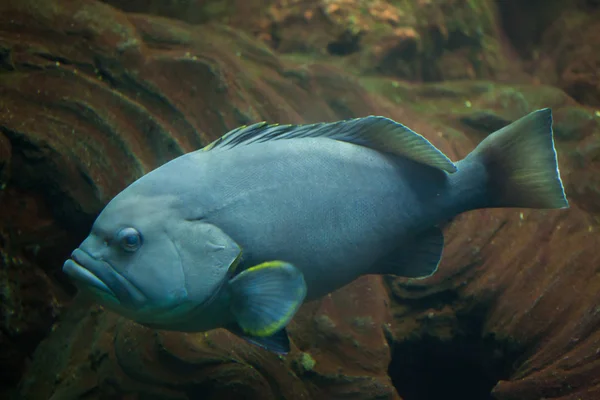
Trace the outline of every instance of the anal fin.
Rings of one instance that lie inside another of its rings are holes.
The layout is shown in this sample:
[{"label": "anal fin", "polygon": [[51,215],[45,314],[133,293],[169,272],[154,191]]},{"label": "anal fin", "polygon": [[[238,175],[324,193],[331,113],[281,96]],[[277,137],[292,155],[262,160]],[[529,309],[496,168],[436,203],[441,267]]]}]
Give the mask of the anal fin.
[{"label": "anal fin", "polygon": [[379,262],[376,266],[384,273],[391,274],[403,277],[424,279],[432,275],[437,271],[441,259],[444,246],[444,237],[440,227],[432,227],[408,241],[404,243],[394,252]]}]

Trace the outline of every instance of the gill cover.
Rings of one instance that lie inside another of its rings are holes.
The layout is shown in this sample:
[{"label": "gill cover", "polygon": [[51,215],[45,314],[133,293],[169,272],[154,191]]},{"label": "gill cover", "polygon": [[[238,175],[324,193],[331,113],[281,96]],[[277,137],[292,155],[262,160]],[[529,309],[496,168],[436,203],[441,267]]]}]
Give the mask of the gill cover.
[{"label": "gill cover", "polygon": [[211,296],[224,284],[234,268],[241,253],[239,245],[229,236],[216,226],[205,222],[190,220],[183,220],[174,230],[171,234],[171,238],[178,252],[183,270],[188,300],[196,304],[205,302]]}]

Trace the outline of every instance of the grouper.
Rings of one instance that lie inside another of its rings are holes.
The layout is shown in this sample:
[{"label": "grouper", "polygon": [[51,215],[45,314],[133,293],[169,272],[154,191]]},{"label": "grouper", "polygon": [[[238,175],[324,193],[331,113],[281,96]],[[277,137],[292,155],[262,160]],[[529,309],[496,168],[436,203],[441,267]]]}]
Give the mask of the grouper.
[{"label": "grouper", "polygon": [[182,332],[204,332],[221,327],[253,344],[284,355],[291,348],[286,327],[304,301],[316,300],[367,274],[388,274],[415,279],[427,278],[437,271],[445,242],[440,225],[459,214],[475,209],[504,207],[554,209],[568,207],[557,164],[550,109],[541,109],[525,116],[486,137],[473,151],[456,164],[422,136],[402,124],[378,115],[335,122],[298,125],[277,125],[262,123],[239,127],[203,148],[177,157],[133,182],[109,202],[96,219],[89,234],[62,267],[78,286],[104,307],[150,328]]}]

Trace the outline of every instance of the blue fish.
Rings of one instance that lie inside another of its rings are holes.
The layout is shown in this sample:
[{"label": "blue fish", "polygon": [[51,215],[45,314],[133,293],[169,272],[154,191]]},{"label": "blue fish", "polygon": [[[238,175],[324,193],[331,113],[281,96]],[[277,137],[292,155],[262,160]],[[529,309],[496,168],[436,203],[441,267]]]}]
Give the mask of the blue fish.
[{"label": "blue fish", "polygon": [[340,288],[365,274],[392,274],[403,277],[425,278],[437,272],[445,241],[438,224],[473,209],[504,207],[555,209],[568,207],[558,168],[553,138],[551,109],[535,111],[488,136],[466,158],[455,163],[422,136],[388,118],[373,116],[335,122],[301,125],[272,125],[261,123],[237,128],[200,150],[180,156],[138,179],[111,200],[95,221],[89,235],[65,263],[62,270],[106,308],[152,328],[196,333],[222,327],[250,342],[279,353],[290,351],[286,327],[304,301],[317,299]]}]

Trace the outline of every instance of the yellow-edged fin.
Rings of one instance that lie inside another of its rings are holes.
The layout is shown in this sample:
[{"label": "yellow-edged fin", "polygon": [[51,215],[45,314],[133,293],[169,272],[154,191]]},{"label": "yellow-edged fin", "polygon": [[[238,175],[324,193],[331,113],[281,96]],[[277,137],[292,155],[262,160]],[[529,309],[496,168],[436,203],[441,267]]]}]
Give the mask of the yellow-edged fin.
[{"label": "yellow-edged fin", "polygon": [[290,264],[282,261],[269,261],[250,268],[240,273],[229,281],[229,289],[231,296],[231,310],[240,328],[248,335],[259,337],[266,337],[275,334],[287,325],[300,307],[306,295],[306,286],[303,275],[297,268]]},{"label": "yellow-edged fin", "polygon": [[243,249],[240,249],[240,250],[238,254],[229,267],[228,271],[228,275],[229,277],[233,277],[237,272],[238,267],[243,253]]},{"label": "yellow-edged fin", "polygon": [[262,122],[247,126],[243,126],[231,131],[204,148],[205,152],[215,149],[225,149],[247,144],[274,140],[321,137],[355,144],[374,149],[381,152],[397,155],[451,173],[457,170],[456,165],[442,152],[434,146],[425,138],[407,127],[388,118],[377,116],[359,118],[329,123],[322,123],[302,125],[272,125]]}]

